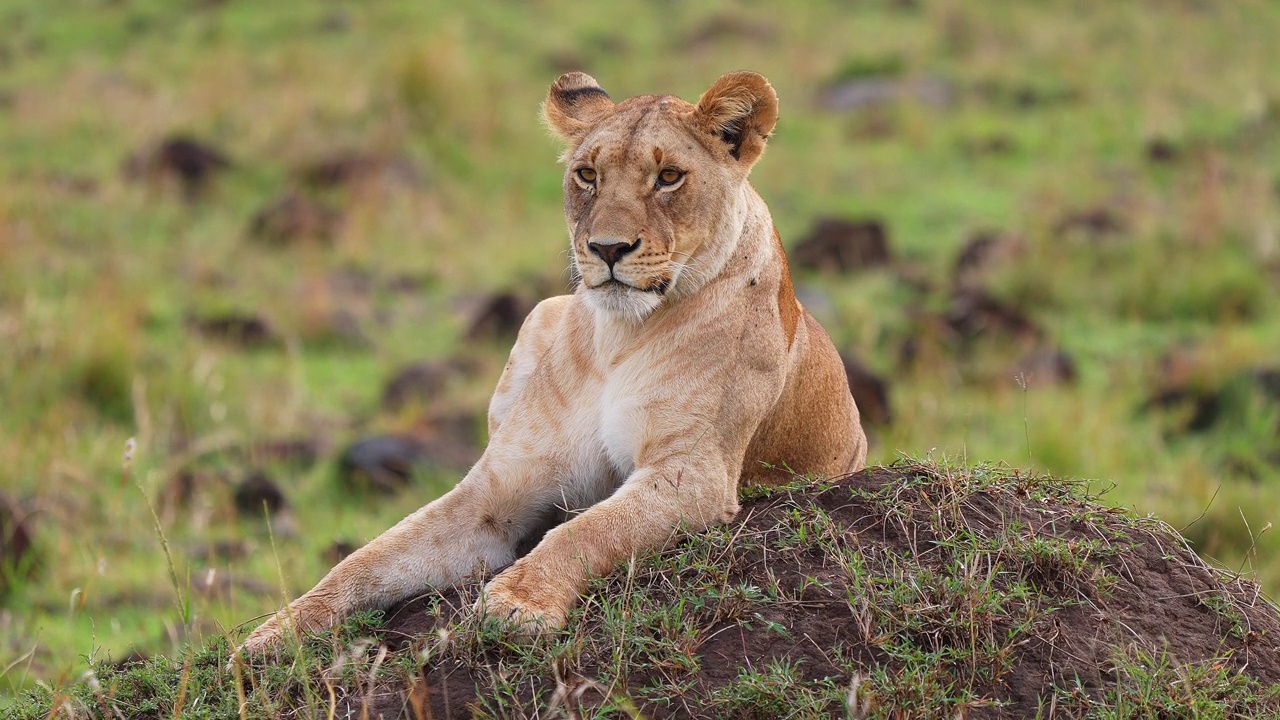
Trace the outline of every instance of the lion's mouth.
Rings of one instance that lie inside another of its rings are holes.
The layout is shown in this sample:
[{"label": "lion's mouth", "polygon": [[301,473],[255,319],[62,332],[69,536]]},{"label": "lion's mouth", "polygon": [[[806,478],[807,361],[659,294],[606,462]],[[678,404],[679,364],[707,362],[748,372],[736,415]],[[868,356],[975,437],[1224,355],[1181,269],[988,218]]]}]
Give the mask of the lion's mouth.
[{"label": "lion's mouth", "polygon": [[588,289],[618,292],[625,292],[629,290],[665,295],[670,285],[670,279],[662,278],[654,281],[644,288],[636,286],[615,277],[611,277],[593,286],[588,284]]}]

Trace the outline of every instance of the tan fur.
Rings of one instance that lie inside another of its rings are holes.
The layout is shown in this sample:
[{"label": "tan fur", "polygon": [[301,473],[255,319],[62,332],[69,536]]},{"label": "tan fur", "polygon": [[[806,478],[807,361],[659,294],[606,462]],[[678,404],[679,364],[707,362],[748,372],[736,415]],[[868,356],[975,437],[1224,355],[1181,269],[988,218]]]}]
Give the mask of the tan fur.
[{"label": "tan fur", "polygon": [[[488,569],[504,568],[487,586],[482,610],[531,628],[560,626],[591,576],[606,573],[622,560],[662,546],[680,535],[735,517],[739,483],[786,481],[793,471],[831,476],[858,469],[865,462],[866,444],[840,359],[825,332],[798,303],[768,208],[746,180],[777,120],[777,98],[767,80],[753,73],[732,73],[717,80],[695,106],[672,96],[642,96],[614,105],[591,77],[575,72],[556,80],[543,107],[548,125],[566,141],[565,206],[575,264],[583,280],[576,294],[542,301],[524,324],[490,405],[490,442],[480,461],[452,491],[419,510],[340,563],[317,586],[257,629],[243,645],[251,653],[276,645],[288,627],[326,628],[357,609],[384,607],[429,588],[446,587]],[[629,247],[610,268],[600,246]],[[663,169],[681,172],[679,181],[662,185]]]}]

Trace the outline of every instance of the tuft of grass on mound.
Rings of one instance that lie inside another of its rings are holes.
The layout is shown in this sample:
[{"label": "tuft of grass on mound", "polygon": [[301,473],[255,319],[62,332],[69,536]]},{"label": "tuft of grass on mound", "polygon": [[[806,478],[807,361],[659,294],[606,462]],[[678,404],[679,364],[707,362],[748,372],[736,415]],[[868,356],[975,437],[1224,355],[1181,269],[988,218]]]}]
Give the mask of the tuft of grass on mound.
[{"label": "tuft of grass on mound", "polygon": [[748,490],[738,519],[634,562],[595,582],[563,631],[529,642],[470,612],[478,590],[472,586],[429,594],[386,612],[360,614],[330,633],[310,637],[272,661],[228,668],[225,639],[180,658],[158,658],[122,667],[97,666],[84,682],[27,694],[17,717],[36,718],[65,713],[106,717],[534,717],[853,718],[1280,717],[1280,612],[1252,581],[1207,565],[1166,523],[1098,505],[1083,482],[1028,475],[1009,469],[906,461],[829,481],[802,481],[781,488]]}]

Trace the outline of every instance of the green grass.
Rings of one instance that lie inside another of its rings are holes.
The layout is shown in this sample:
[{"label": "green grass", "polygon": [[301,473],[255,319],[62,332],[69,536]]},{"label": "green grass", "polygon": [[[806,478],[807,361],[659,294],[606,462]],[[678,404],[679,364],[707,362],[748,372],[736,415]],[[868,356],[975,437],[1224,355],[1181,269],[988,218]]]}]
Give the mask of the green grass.
[{"label": "green grass", "polygon": [[[1201,382],[1216,388],[1280,356],[1280,134],[1280,81],[1271,62],[1280,9],[1262,0],[1217,5],[921,2],[814,3],[779,19],[771,9],[723,2],[588,9],[562,1],[530,5],[389,1],[347,8],[302,3],[180,3],[146,0],[77,6],[0,0],[0,287],[0,487],[33,510],[40,566],[7,593],[0,619],[0,694],[76,681],[92,661],[139,651],[180,652],[186,639],[215,638],[310,586],[327,568],[320,551],[338,538],[363,542],[448,487],[453,477],[431,474],[394,499],[351,498],[333,483],[331,453],[314,467],[268,466],[288,491],[296,519],[271,539],[261,519],[236,514],[226,487],[245,467],[223,451],[262,440],[319,435],[334,448],[369,431],[407,429],[416,419],[378,413],[382,381],[409,361],[468,354],[480,369],[428,410],[483,409],[506,349],[466,343],[457,296],[512,287],[560,288],[567,262],[555,146],[536,116],[547,85],[566,64],[590,71],[616,97],[667,91],[692,99],[723,71],[748,67],[768,76],[781,94],[782,119],[754,178],[788,244],[798,241],[819,214],[870,214],[885,219],[900,268],[844,278],[797,276],[835,342],[892,379],[894,425],[874,430],[874,462],[935,451],[1114,484],[1107,501],[1186,526],[1202,552],[1254,573],[1269,592],[1280,586],[1280,544],[1274,531],[1280,474],[1266,451],[1274,408],[1238,394],[1224,424],[1199,436],[1169,433],[1170,417],[1139,410],[1156,388],[1162,355],[1192,345]],[[1023,237],[1025,256],[989,271],[988,288],[1025,308],[1078,363],[1077,385],[1017,387],[1011,368],[1020,353],[997,343],[961,357],[943,342],[930,361],[900,370],[899,351],[920,313],[944,309],[952,262],[970,232],[999,228]],[[347,148],[392,153],[413,161],[421,180],[321,193],[347,216],[331,246],[264,248],[247,236],[253,214],[294,184],[297,167]],[[178,131],[220,146],[236,164],[192,204],[172,187],[127,180],[121,168],[138,149]],[[907,102],[846,115],[818,110],[815,92],[835,76],[940,77],[956,96],[945,108]],[[228,311],[262,313],[284,338],[281,347],[244,352],[191,332],[188,316]],[[1053,231],[1064,215],[1101,206],[1116,214],[1125,229],[1099,238]],[[165,511],[162,488],[184,466],[214,478],[189,509]],[[329,341],[332,311],[348,308],[374,343],[364,350]],[[179,617],[166,561],[144,500],[156,502],[190,620]],[[1150,163],[1144,149],[1151,138],[1168,138],[1181,152],[1173,163]],[[131,472],[144,491],[121,479],[121,454],[129,437],[140,443]],[[209,573],[232,578],[229,592],[186,591]],[[370,278],[369,292],[331,289],[338,272]],[[214,541],[242,541],[240,557],[202,559]],[[743,691],[795,669],[776,665],[742,679]],[[904,266],[934,287],[922,296],[896,280]],[[989,138],[1008,138],[1007,150],[982,154],[969,149]],[[763,39],[733,35],[734,27],[764,26]],[[715,27],[732,28],[707,43],[694,38]]]}]

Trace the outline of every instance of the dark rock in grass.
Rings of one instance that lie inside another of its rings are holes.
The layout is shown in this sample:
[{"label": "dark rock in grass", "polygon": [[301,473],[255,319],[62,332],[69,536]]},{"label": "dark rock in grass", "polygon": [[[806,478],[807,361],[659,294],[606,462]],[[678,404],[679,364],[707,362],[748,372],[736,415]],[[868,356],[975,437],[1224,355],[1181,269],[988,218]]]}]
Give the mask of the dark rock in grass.
[{"label": "dark rock in grass", "polygon": [[1127,225],[1117,213],[1107,208],[1096,208],[1066,214],[1054,226],[1053,235],[1060,240],[1078,237],[1092,241],[1097,241],[1107,237],[1119,235],[1126,231]]},{"label": "dark rock in grass", "polygon": [[708,50],[729,42],[745,42],[757,47],[770,45],[777,40],[777,26],[771,23],[754,22],[736,13],[724,13],[712,17],[698,25],[688,34],[683,42],[685,49],[692,52]]},{"label": "dark rock in grass", "polygon": [[980,339],[997,339],[1025,345],[1033,344],[1041,338],[1043,332],[1034,321],[1019,309],[981,290],[973,289],[963,289],[954,293],[951,303],[944,316],[945,322],[962,342],[970,342]]},{"label": "dark rock in grass", "polygon": [[298,193],[288,193],[273,201],[256,214],[251,222],[249,232],[251,237],[263,243],[278,246],[287,246],[305,242],[330,242],[341,228],[342,214],[328,205],[308,198]]},{"label": "dark rock in grass", "polygon": [[193,199],[206,189],[216,175],[230,168],[232,164],[225,153],[209,144],[187,136],[177,135],[164,140],[153,146],[140,151],[127,160],[125,167],[126,178],[151,182],[176,181],[187,199]]},{"label": "dark rock in grass", "polygon": [[412,364],[396,372],[384,387],[381,405],[384,410],[394,413],[411,406],[425,407],[443,393],[451,382],[464,375],[468,369],[468,364],[460,360],[448,361],[425,361]]},{"label": "dark rock in grass", "polygon": [[472,415],[466,424],[459,421],[452,425],[445,419],[430,421],[415,434],[382,435],[369,437],[355,442],[340,455],[338,467],[338,481],[342,486],[355,489],[367,489],[382,493],[392,493],[410,484],[416,472],[433,468],[460,471],[470,467],[480,455],[475,445],[476,421]]},{"label": "dark rock in grass", "polygon": [[972,288],[980,286],[987,273],[996,267],[1016,262],[1026,255],[1027,250],[1025,240],[1019,236],[997,231],[984,230],[973,233],[965,242],[955,261],[953,272],[953,285],[958,288]]},{"label": "dark rock in grass", "polygon": [[262,316],[250,314],[226,313],[199,317],[192,317],[188,323],[203,336],[246,349],[256,349],[281,346],[282,342],[270,323]]},{"label": "dark rock in grass", "polygon": [[1166,381],[1153,392],[1143,406],[1147,410],[1159,410],[1170,417],[1169,434],[1197,433],[1222,431],[1234,434],[1257,434],[1250,446],[1257,455],[1249,461],[1280,457],[1280,419],[1270,431],[1258,432],[1257,417],[1273,413],[1280,418],[1280,367],[1260,367],[1238,372],[1217,383],[1206,382],[1190,372]]},{"label": "dark rock in grass", "polygon": [[300,337],[308,347],[353,350],[369,350],[376,346],[374,341],[364,330],[364,323],[359,315],[348,308],[339,307],[325,312],[311,313],[303,319],[300,329]]},{"label": "dark rock in grass", "polygon": [[842,273],[883,266],[890,262],[891,254],[886,230],[883,222],[877,219],[851,220],[827,217],[819,219],[811,233],[800,241],[789,254],[791,261],[796,267],[813,270]]},{"label": "dark rock in grass", "polygon": [[1173,142],[1166,138],[1153,138],[1146,143],[1145,152],[1146,159],[1153,164],[1167,164],[1175,162],[1180,159],[1183,151]]},{"label": "dark rock in grass", "polygon": [[[479,456],[479,451],[482,447],[479,430],[487,424],[487,415],[466,411],[444,413],[436,413],[428,416],[419,424],[419,432],[434,442],[434,453],[438,464],[450,467],[468,468]],[[441,451],[449,448],[449,452]]]},{"label": "dark rock in grass", "polygon": [[336,540],[325,548],[321,555],[321,559],[326,563],[330,565],[335,565],[342,560],[356,551],[358,547],[355,543],[344,540]]},{"label": "dark rock in grass", "polygon": [[1074,88],[1063,86],[1011,83],[993,80],[976,83],[973,88],[975,94],[983,100],[995,105],[1023,111],[1027,111],[1077,102],[1082,95]]},{"label": "dark rock in grass", "polygon": [[[902,463],[826,483],[746,496],[736,520],[621,567],[592,586],[562,632],[548,636],[548,651],[506,650],[474,622],[475,585],[429,593],[389,610],[376,634],[393,659],[414,658],[416,673],[369,694],[358,676],[339,692],[339,716],[466,718],[479,706],[501,717],[551,716],[558,710],[592,718],[624,699],[634,715],[652,718],[925,717],[1011,720],[1041,716],[1050,702],[1060,717],[1094,716],[1124,704],[1130,715],[1182,717],[1189,696],[1203,699],[1227,717],[1280,717],[1280,699],[1267,689],[1280,682],[1280,613],[1253,582],[1209,566],[1168,525],[1091,502],[1086,484],[1021,475],[1012,471]],[[547,657],[559,658],[554,675],[546,671]]]},{"label": "dark rock in grass", "polygon": [[108,659],[107,664],[116,669],[124,669],[131,665],[143,663],[150,659],[149,655],[138,650],[131,650],[118,660]]},{"label": "dark rock in grass", "polygon": [[33,530],[30,520],[30,516],[16,501],[0,492],[0,600],[4,597],[13,586],[30,575],[34,568]]},{"label": "dark rock in grass", "polygon": [[413,187],[422,185],[422,173],[411,159],[406,156],[347,151],[318,160],[299,169],[298,176],[303,183],[319,189],[360,186],[376,183]]},{"label": "dark rock in grass", "polygon": [[1016,352],[1028,353],[1043,346],[1045,333],[1037,323],[1020,309],[993,296],[981,289],[963,287],[952,293],[950,305],[941,313],[927,311],[918,308],[909,312],[909,327],[899,347],[898,368],[906,373],[922,366],[932,373],[966,371],[955,361],[970,358],[980,353],[993,350],[1009,355],[1001,360],[1001,367],[1013,360]]},{"label": "dark rock in grass", "polygon": [[1077,370],[1075,360],[1061,348],[1043,347],[1032,351],[1015,364],[1010,373],[1027,387],[1050,385],[1073,385],[1077,378]]},{"label": "dark rock in grass", "polygon": [[325,443],[316,438],[306,437],[302,438],[285,438],[261,440],[251,443],[248,448],[248,459],[255,464],[271,462],[287,464],[302,469],[307,469],[315,465],[318,459],[326,450]]},{"label": "dark rock in grass", "polygon": [[187,555],[190,559],[208,563],[215,563],[220,561],[237,560],[248,556],[250,548],[249,544],[243,540],[235,539],[228,539],[193,545],[187,551]]},{"label": "dark rock in grass", "polygon": [[926,77],[911,79],[877,76],[852,78],[833,83],[822,90],[817,103],[824,109],[832,111],[855,111],[903,101],[912,101],[935,107],[943,107],[953,104],[955,97],[954,87],[946,80],[936,77]]},{"label": "dark rock in grass", "polygon": [[237,486],[234,492],[234,505],[243,517],[262,518],[265,513],[270,516],[276,515],[287,508],[288,504],[284,493],[277,483],[261,471],[252,471]]},{"label": "dark rock in grass", "polygon": [[524,320],[534,307],[533,302],[515,293],[505,292],[486,297],[480,302],[476,311],[472,315],[465,336],[470,340],[510,339],[515,337]]},{"label": "dark rock in grass", "polygon": [[967,154],[973,156],[986,156],[1010,154],[1018,149],[1018,144],[1012,136],[1005,134],[993,134],[966,140],[961,143],[961,149]]},{"label": "dark rock in grass", "polygon": [[241,577],[228,571],[215,568],[208,568],[193,573],[190,579],[190,588],[201,596],[225,602],[246,596],[259,597],[270,595],[273,591],[270,586],[258,580],[248,577]]},{"label": "dark rock in grass", "polygon": [[1184,418],[1179,424],[1178,432],[1203,432],[1214,426],[1220,417],[1220,400],[1211,389],[1188,386],[1164,388],[1157,391],[1144,403],[1144,409],[1159,409],[1168,412],[1175,412]]},{"label": "dark rock in grass", "polygon": [[383,493],[392,493],[410,484],[417,466],[425,461],[427,446],[423,440],[409,435],[386,435],[366,438],[356,442],[341,453],[338,466],[338,479],[341,486],[357,489],[370,489]]},{"label": "dark rock in grass", "polygon": [[858,407],[862,422],[874,425],[888,425],[892,419],[889,397],[888,382],[848,355],[841,353],[842,358],[850,390]]}]

